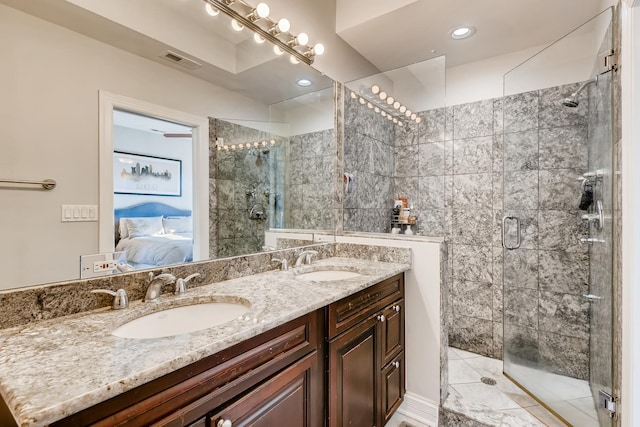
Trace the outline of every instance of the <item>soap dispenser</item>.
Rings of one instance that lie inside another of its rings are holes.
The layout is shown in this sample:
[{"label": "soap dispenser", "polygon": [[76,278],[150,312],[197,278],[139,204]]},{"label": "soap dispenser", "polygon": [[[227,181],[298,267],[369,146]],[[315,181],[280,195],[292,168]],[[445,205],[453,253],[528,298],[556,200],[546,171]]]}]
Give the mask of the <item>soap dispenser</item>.
[{"label": "soap dispenser", "polygon": [[412,225],[408,225],[404,233],[406,235],[412,235],[414,234],[412,229],[411,226]]}]

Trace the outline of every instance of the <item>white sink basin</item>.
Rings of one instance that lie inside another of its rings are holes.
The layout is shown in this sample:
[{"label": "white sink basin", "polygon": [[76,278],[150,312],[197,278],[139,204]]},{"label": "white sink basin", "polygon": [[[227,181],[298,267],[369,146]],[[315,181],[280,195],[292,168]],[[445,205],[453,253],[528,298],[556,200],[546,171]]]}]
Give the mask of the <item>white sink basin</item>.
[{"label": "white sink basin", "polygon": [[241,303],[229,302],[212,302],[171,308],[149,314],[130,321],[114,330],[111,334],[119,337],[145,339],[166,337],[204,330],[227,322],[237,318],[249,310],[249,306]]},{"label": "white sink basin", "polygon": [[306,281],[336,281],[350,279],[361,276],[361,274],[352,271],[338,270],[320,270],[306,273],[303,273],[296,275],[296,279]]}]

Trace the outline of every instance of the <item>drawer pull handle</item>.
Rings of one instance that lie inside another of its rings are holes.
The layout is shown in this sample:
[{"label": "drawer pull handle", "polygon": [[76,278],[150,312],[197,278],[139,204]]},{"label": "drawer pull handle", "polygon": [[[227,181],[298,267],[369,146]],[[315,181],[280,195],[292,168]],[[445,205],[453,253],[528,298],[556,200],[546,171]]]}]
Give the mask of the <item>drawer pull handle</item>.
[{"label": "drawer pull handle", "polygon": [[397,370],[400,366],[400,363],[397,361],[396,360],[393,364]]},{"label": "drawer pull handle", "polygon": [[391,308],[397,312],[400,312],[401,308],[399,305],[396,305]]},{"label": "drawer pull handle", "polygon": [[385,316],[383,315],[378,315],[377,318],[380,322],[384,322],[385,320]]},{"label": "drawer pull handle", "polygon": [[232,427],[233,425],[231,420],[224,420],[222,419],[218,421],[217,426],[218,427]]}]

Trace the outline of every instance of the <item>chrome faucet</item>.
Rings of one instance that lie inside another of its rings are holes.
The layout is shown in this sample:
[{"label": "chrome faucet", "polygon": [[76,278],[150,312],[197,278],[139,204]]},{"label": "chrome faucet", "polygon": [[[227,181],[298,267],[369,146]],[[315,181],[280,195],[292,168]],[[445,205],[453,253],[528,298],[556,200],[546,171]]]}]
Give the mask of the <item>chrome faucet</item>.
[{"label": "chrome faucet", "polygon": [[150,282],[148,286],[144,300],[145,302],[157,300],[161,294],[162,286],[166,284],[172,284],[176,282],[176,277],[169,273],[162,273],[156,276],[154,276],[153,272],[150,272],[149,275]]},{"label": "chrome faucet", "polygon": [[186,292],[187,283],[191,280],[195,278],[201,277],[201,273],[194,273],[184,278],[180,278],[176,280],[174,294],[178,295],[182,294]]},{"label": "chrome faucet", "polygon": [[281,265],[281,270],[286,271],[288,270],[288,263],[287,259],[283,257],[282,259],[274,258],[270,261],[275,262],[279,262]]},{"label": "chrome faucet", "polygon": [[298,257],[296,261],[295,266],[298,267],[302,265],[303,264],[311,265],[312,263],[312,258],[313,256],[318,254],[318,252],[314,250],[306,250],[302,252],[301,252]]}]

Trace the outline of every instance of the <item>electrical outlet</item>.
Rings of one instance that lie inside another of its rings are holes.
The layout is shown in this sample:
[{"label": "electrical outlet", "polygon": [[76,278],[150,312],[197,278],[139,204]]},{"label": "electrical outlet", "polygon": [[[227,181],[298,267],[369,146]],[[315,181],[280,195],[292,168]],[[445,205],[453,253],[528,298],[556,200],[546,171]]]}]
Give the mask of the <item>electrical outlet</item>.
[{"label": "electrical outlet", "polygon": [[108,253],[83,255],[80,258],[80,275],[81,279],[105,276],[119,273],[120,271],[118,267],[127,265],[127,259],[126,252],[112,252]]},{"label": "electrical outlet", "polygon": [[94,267],[93,272],[96,273],[106,272],[111,273],[117,272],[117,265],[118,265],[117,261],[94,261]]}]

